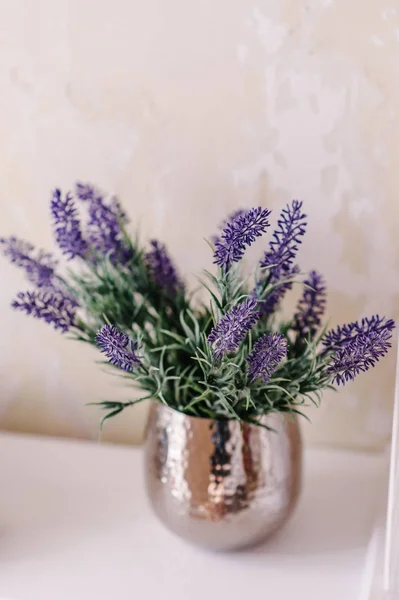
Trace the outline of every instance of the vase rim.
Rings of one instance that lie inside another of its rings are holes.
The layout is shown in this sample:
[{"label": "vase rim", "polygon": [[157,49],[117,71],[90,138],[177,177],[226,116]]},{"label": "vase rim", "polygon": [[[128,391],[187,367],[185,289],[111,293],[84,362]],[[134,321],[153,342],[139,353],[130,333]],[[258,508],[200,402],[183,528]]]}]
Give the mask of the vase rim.
[{"label": "vase rim", "polygon": [[205,417],[194,415],[190,415],[178,409],[162,403],[161,401],[153,399],[152,403],[154,407],[163,409],[165,412],[169,412],[177,414],[189,419],[205,422],[208,421],[213,423],[217,421],[224,422],[235,422],[233,421],[239,422],[239,419],[230,419],[226,418],[222,419],[216,419],[209,417]]},{"label": "vase rim", "polygon": [[[189,415],[179,410],[178,409],[162,403],[161,401],[154,399],[152,403],[153,408],[158,409],[162,409],[166,412],[173,414],[181,415],[182,418],[186,418],[191,420],[200,422],[204,423],[208,422],[210,424],[220,422],[238,423],[236,424],[241,427],[241,423],[250,426],[258,427],[262,427],[262,424],[260,424],[253,422],[231,418],[220,418],[216,419],[212,418],[193,415]],[[279,412],[272,412],[262,416],[262,419],[269,417],[275,417],[286,418],[290,416],[289,413]],[[299,421],[296,418],[295,421]]]}]

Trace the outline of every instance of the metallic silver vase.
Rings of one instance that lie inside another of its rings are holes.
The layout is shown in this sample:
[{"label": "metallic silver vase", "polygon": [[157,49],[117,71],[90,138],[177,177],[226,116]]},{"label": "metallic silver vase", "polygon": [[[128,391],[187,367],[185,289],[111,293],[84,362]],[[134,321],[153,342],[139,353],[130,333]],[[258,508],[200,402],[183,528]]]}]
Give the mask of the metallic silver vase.
[{"label": "metallic silver vase", "polygon": [[198,545],[215,550],[234,550],[259,543],[279,529],[288,518],[297,501],[301,480],[302,447],[298,422],[289,416],[278,413],[264,417],[262,422],[274,431],[252,424],[244,424],[242,429],[237,421],[216,421],[187,416],[155,402],[151,408],[146,434],[145,447],[145,472],[147,492],[156,514],[167,527],[181,537]]}]

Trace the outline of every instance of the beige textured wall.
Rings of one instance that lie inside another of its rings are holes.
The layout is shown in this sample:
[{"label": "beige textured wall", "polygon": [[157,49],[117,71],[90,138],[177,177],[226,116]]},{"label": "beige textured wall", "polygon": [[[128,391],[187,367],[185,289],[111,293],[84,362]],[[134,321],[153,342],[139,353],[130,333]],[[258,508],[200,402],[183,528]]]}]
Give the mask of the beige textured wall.
[{"label": "beige textured wall", "polygon": [[[399,185],[399,3],[386,0],[200,0],[193,2],[182,0],[31,0],[0,0],[0,183],[1,233],[16,233],[41,245],[52,246],[48,212],[49,189],[57,185],[66,187],[76,179],[90,180],[121,196],[134,221],[140,221],[145,232],[166,240],[184,272],[196,272],[211,261],[203,239],[230,209],[259,203],[277,210],[292,197],[304,198],[310,218],[309,233],[301,252],[302,266],[323,271],[330,285],[329,307],[333,323],[376,312],[399,316],[399,211],[397,193]],[[2,260],[0,264],[0,424],[3,428],[96,438],[98,414],[83,403],[111,397],[127,397],[127,390],[115,390],[114,380],[99,372],[93,363],[96,353],[64,339],[44,325],[10,311],[9,302],[15,291],[24,287],[20,274]],[[381,445],[388,435],[395,359],[393,351],[388,361],[337,396],[328,397],[306,433],[311,439],[363,446]],[[109,425],[104,438],[125,441],[136,440],[142,430],[144,411],[135,408]]]}]

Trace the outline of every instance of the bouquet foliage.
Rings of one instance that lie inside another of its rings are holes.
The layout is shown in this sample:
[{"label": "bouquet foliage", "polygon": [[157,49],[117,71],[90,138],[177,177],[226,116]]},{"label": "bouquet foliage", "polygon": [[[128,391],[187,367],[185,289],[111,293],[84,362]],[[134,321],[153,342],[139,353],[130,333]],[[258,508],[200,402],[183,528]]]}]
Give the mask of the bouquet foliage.
[{"label": "bouquet foliage", "polygon": [[[104,420],[141,401],[151,398],[187,415],[217,419],[234,419],[258,424],[261,416],[274,412],[300,414],[308,401],[319,404],[322,390],[346,383],[371,367],[387,353],[395,324],[392,320],[374,316],[327,331],[322,322],[326,306],[326,288],[323,278],[315,270],[303,277],[296,261],[298,249],[306,230],[306,219],[301,202],[295,200],[283,210],[265,251],[251,276],[245,273],[241,262],[246,248],[269,230],[270,211],[261,207],[237,211],[222,224],[220,233],[209,241],[217,274],[205,270],[199,281],[210,301],[204,302],[189,292],[163,244],[153,239],[147,246],[127,234],[128,218],[116,198],[108,199],[90,184],[76,184],[75,194],[55,190],[50,201],[56,243],[64,255],[78,266],[62,275],[57,270],[58,264],[51,254],[15,237],[0,238],[0,246],[6,256],[26,273],[33,289],[18,294],[12,305],[16,309],[43,320],[75,339],[97,346],[114,369],[142,391],[142,396],[128,402],[105,401],[98,403],[105,411]],[[302,294],[291,320],[284,320],[279,309],[285,295],[297,281],[302,284]]]}]

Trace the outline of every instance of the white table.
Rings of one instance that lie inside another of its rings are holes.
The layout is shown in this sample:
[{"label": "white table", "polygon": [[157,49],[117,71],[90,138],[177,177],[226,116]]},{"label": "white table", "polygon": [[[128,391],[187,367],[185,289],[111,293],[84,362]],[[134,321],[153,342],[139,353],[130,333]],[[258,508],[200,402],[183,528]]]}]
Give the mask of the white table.
[{"label": "white table", "polygon": [[283,531],[263,547],[236,554],[212,554],[188,545],[165,530],[152,514],[146,500],[142,482],[140,449],[8,434],[0,434],[0,598],[10,600],[153,600],[204,600],[211,598],[230,600],[261,598],[268,600],[356,600],[359,596],[367,546],[373,525],[375,509],[384,479],[383,458],[375,455],[316,449],[307,450],[304,489],[300,504],[293,518]]}]

